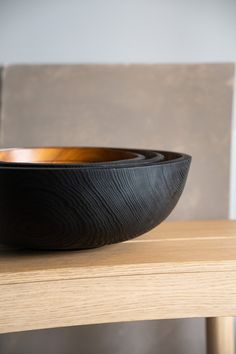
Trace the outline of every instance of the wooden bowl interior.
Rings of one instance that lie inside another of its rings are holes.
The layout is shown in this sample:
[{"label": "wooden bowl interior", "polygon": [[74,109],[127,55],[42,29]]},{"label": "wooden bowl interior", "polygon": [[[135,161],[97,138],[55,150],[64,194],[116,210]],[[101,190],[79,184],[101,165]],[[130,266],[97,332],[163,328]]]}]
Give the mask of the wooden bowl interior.
[{"label": "wooden bowl interior", "polygon": [[110,149],[108,148],[75,148],[71,147],[63,148],[56,147],[50,148],[16,148],[10,149],[0,150],[0,161],[7,163],[38,163],[61,164],[85,163],[102,162],[117,161],[127,159],[133,159],[137,157],[137,154],[127,151]]}]

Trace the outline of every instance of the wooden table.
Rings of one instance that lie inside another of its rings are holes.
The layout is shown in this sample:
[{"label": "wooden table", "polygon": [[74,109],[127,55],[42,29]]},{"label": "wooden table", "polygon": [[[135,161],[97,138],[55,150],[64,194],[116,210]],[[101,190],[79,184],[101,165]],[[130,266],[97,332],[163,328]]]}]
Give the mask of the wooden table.
[{"label": "wooden table", "polygon": [[232,316],[236,315],[236,221],[206,221],[166,222],[142,237],[122,243],[92,250],[68,252],[18,252],[4,248],[0,250],[0,333],[66,326],[102,323],[158,319],[201,317],[207,317],[208,353],[229,354],[234,353],[233,326]]}]

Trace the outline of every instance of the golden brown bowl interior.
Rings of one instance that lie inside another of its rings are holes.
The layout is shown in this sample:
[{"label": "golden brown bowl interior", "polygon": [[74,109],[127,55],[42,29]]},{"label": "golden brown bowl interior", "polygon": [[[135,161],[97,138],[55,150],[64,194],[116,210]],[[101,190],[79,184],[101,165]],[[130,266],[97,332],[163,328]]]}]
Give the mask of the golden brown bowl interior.
[{"label": "golden brown bowl interior", "polygon": [[0,150],[0,162],[13,163],[37,163],[60,164],[71,164],[101,162],[105,162],[136,158],[138,156],[135,153],[123,150],[116,150],[111,148],[79,147],[81,148],[71,147],[50,147],[46,148],[22,148],[4,149]]}]

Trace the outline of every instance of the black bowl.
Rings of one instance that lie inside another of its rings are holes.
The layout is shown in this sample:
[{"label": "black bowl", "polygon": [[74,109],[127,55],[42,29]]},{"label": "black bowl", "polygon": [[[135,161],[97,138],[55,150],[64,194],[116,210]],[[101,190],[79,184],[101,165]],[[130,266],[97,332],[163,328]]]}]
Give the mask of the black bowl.
[{"label": "black bowl", "polygon": [[84,167],[85,168],[59,166],[55,168],[48,167],[34,168],[16,167],[9,164],[0,166],[0,242],[7,245],[35,249],[57,250],[68,249],[83,249],[97,247],[130,239],[140,235],[153,228],[165,219],[176,205],[183,190],[192,158],[188,155],[170,152],[161,152],[164,156],[164,160],[142,165],[142,160],[135,166],[112,166],[100,168]]}]

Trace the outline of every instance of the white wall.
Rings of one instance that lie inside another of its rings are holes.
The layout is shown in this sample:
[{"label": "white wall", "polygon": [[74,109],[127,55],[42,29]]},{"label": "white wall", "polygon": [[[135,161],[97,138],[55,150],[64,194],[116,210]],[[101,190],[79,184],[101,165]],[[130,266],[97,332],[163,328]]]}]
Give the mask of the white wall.
[{"label": "white wall", "polygon": [[[19,63],[79,63],[83,62],[108,63],[128,63],[132,62],[155,63],[161,63],[224,62],[236,62],[236,0],[40,0],[0,0],[0,64]],[[235,102],[234,127],[231,133],[234,137],[232,149],[231,190],[230,213],[231,217],[236,218],[236,104]]]},{"label": "white wall", "polygon": [[0,63],[31,62],[152,62],[178,62],[235,61],[236,57],[236,0],[230,0],[39,0],[0,0]]}]

